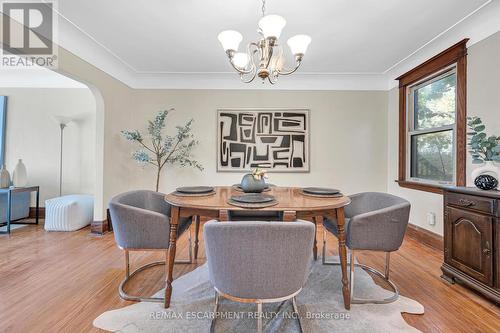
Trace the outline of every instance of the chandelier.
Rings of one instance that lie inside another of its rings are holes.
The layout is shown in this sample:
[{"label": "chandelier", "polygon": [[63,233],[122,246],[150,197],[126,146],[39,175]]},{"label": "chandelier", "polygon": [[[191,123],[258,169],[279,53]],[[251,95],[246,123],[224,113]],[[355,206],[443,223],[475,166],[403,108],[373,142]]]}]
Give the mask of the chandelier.
[{"label": "chandelier", "polygon": [[295,72],[299,67],[310,42],[311,38],[307,35],[302,34],[294,36],[288,39],[287,43],[294,57],[295,61],[294,67],[289,69],[285,68],[285,59],[283,49],[278,42],[282,30],[286,24],[286,20],[282,17],[278,15],[266,15],[265,0],[262,0],[262,17],[258,24],[259,28],[257,31],[261,36],[259,41],[249,43],[245,52],[238,52],[238,47],[242,40],[242,36],[238,31],[232,30],[223,31],[217,36],[225,51],[233,68],[239,73],[241,80],[245,83],[250,83],[258,76],[263,82],[267,79],[272,84],[276,83],[280,75],[289,75]]}]

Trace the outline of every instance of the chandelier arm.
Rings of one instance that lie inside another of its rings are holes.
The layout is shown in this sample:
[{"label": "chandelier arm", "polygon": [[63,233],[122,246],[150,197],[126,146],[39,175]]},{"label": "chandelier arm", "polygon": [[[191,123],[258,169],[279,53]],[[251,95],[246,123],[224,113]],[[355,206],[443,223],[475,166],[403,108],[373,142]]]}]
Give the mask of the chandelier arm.
[{"label": "chandelier arm", "polygon": [[[253,66],[249,69],[248,70],[242,69],[239,68],[235,66],[232,60],[232,57],[230,60],[230,63],[234,70],[235,69],[238,73],[243,74],[248,74],[252,72],[253,68],[252,68]],[[253,63],[251,64],[253,65]]]},{"label": "chandelier arm", "polygon": [[279,75],[289,75],[297,71],[301,64],[301,59],[297,59],[299,60],[296,60],[296,64],[294,68],[290,70],[277,70]]},{"label": "chandelier arm", "polygon": [[[254,59],[254,55],[258,50],[258,45],[257,44],[252,42],[247,45],[247,54],[249,58],[250,69],[241,69],[235,66],[233,62],[232,57],[229,58],[231,66],[239,73],[243,75],[248,74],[249,74],[256,71],[256,67]],[[254,45],[257,49],[256,49],[252,51],[251,49]]]},{"label": "chandelier arm", "polygon": [[240,78],[243,83],[248,83],[252,82],[255,78],[257,73],[257,71],[254,71],[252,76],[248,79],[246,79],[244,78],[244,74],[240,74]]}]

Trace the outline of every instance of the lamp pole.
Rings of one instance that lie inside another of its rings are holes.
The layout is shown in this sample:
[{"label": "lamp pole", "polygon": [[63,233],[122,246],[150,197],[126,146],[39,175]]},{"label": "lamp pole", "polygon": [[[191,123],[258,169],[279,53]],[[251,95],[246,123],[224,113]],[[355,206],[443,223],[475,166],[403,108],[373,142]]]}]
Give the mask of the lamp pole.
[{"label": "lamp pole", "polygon": [[64,129],[67,125],[63,123],[60,123],[60,156],[59,175],[59,196],[62,196],[62,180],[63,174],[62,176],[63,168],[63,137]]}]

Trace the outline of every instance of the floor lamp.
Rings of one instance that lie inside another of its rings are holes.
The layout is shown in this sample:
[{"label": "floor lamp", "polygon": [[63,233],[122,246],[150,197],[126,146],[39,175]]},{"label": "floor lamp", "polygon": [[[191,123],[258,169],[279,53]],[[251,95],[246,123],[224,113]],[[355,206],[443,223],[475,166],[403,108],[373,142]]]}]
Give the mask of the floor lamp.
[{"label": "floor lamp", "polygon": [[59,174],[59,196],[62,196],[62,188],[63,168],[63,150],[64,130],[67,126],[67,125],[73,121],[73,119],[68,117],[62,116],[53,116],[54,120],[59,124],[60,130],[60,153]]}]

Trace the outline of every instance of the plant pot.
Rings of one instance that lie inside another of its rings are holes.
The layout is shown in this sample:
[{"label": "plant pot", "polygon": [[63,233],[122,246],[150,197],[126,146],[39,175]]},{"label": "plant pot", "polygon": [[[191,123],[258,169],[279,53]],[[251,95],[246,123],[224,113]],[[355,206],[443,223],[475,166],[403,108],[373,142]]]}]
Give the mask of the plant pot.
[{"label": "plant pot", "polygon": [[500,176],[500,168],[495,165],[493,161],[485,161],[484,165],[481,166],[475,169],[471,172],[471,176],[474,181],[476,181],[477,177],[481,175],[489,175],[493,177],[498,181]]},{"label": "plant pot", "polygon": [[241,182],[241,187],[244,192],[249,193],[261,193],[266,187],[267,186],[263,178],[259,180],[255,179],[255,177],[251,174],[245,174],[242,179]]},{"label": "plant pot", "polygon": [[11,181],[9,172],[8,171],[5,167],[6,166],[2,166],[2,167],[0,170],[0,188],[6,188],[10,186],[10,181]]},{"label": "plant pot", "polygon": [[12,180],[14,188],[15,187],[23,187],[27,186],[28,182],[27,171],[25,166],[22,161],[22,159],[19,159],[17,164],[14,170]]}]

